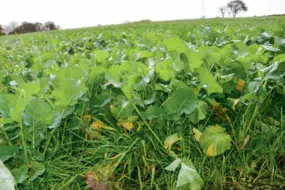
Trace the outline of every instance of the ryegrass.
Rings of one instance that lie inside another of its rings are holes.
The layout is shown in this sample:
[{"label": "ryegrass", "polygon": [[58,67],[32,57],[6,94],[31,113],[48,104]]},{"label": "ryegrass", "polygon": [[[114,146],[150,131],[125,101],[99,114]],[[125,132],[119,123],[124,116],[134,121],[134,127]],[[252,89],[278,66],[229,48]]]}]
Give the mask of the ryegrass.
[{"label": "ryegrass", "polygon": [[[43,188],[52,189],[88,189],[85,176],[86,172],[111,165],[113,174],[111,179],[107,181],[110,185],[115,185],[119,189],[172,189],[176,184],[178,172],[168,172],[163,169],[174,159],[164,153],[166,152],[150,131],[146,129],[136,134],[129,134],[123,131],[102,131],[91,138],[86,136],[86,131],[82,130],[82,121],[77,122],[72,121],[73,126],[68,125],[55,131],[51,141],[55,148],[51,152],[47,151],[48,156],[44,162],[46,166],[47,170],[40,183],[31,185],[35,189]],[[279,110],[274,110],[274,115],[279,117],[277,120],[281,121],[280,126],[277,127],[276,131],[262,132],[259,124],[268,114],[269,110],[273,110],[273,104],[268,97],[263,103],[258,106],[250,106],[243,112],[237,112],[233,123],[231,124],[234,130],[228,129],[230,133],[234,133],[233,148],[224,155],[212,158],[205,155],[198,143],[194,140],[192,128],[202,126],[193,126],[187,120],[180,125],[169,124],[163,128],[155,129],[155,124],[150,125],[155,130],[158,136],[161,140],[165,137],[177,132],[184,139],[177,143],[173,149],[175,152],[179,153],[179,157],[189,157],[204,180],[204,189],[227,189],[231,188],[245,189],[256,184],[256,188],[263,187],[274,189],[283,188],[282,183],[284,179],[284,118],[283,107]],[[276,108],[285,100],[280,100],[280,102],[275,102]],[[68,124],[69,119],[65,120]]]}]

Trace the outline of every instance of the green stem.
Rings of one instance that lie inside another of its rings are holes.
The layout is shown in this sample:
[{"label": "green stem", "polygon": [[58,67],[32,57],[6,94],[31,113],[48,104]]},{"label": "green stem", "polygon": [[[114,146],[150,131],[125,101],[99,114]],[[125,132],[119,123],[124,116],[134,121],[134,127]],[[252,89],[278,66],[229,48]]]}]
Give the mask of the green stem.
[{"label": "green stem", "polygon": [[162,147],[164,147],[163,143],[161,141],[157,135],[150,126],[145,120],[136,106],[136,105],[133,104],[131,100],[130,102],[130,99],[125,95],[126,96],[133,107],[144,123],[151,132]]},{"label": "green stem", "polygon": [[45,155],[49,144],[53,135],[55,131],[55,127],[51,132],[48,139],[47,143],[44,149],[43,155]]},{"label": "green stem", "polygon": [[23,124],[21,120],[19,124],[20,124],[20,134],[22,142],[22,145],[24,153],[24,159],[27,164],[28,158],[27,149],[25,139],[24,139]]}]

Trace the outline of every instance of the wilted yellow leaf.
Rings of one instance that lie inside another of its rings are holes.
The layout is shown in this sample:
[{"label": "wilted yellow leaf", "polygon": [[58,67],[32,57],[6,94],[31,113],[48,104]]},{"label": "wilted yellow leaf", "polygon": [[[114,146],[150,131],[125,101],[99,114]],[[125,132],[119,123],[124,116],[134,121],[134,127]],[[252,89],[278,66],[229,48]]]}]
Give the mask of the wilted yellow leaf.
[{"label": "wilted yellow leaf", "polygon": [[240,100],[238,99],[234,99],[234,103],[233,104],[232,109],[235,110]]},{"label": "wilted yellow leaf", "polygon": [[250,137],[248,134],[244,140],[243,139],[243,144],[240,148],[240,150],[244,149],[248,142],[249,142],[250,138]]},{"label": "wilted yellow leaf", "polygon": [[134,127],[132,122],[124,121],[120,122],[118,122],[117,125],[120,126],[124,127],[125,130],[131,131],[133,127]]},{"label": "wilted yellow leaf", "polygon": [[123,153],[120,153],[115,156],[109,159],[112,160],[120,157]]},{"label": "wilted yellow leaf", "polygon": [[243,146],[247,146],[246,145],[249,141],[250,137],[248,134],[244,140],[243,145]]},{"label": "wilted yellow leaf", "polygon": [[202,134],[198,129],[194,128],[193,129],[194,137],[198,143],[199,141],[200,143],[200,138],[202,135]]},{"label": "wilted yellow leaf", "polygon": [[177,133],[172,135],[171,135],[166,138],[164,142],[164,147],[169,150],[170,150],[173,144],[178,141],[182,139],[180,138],[179,138]]},{"label": "wilted yellow leaf", "polygon": [[156,169],[154,164],[152,167],[152,175],[154,176]]},{"label": "wilted yellow leaf", "polygon": [[92,129],[99,130],[100,131],[103,127],[104,129],[105,124],[102,122],[100,121],[96,121],[92,123],[90,127]]},{"label": "wilted yellow leaf", "polygon": [[91,115],[84,115],[83,117],[83,121],[86,122],[90,122],[90,121],[92,117]]},{"label": "wilted yellow leaf", "polygon": [[238,81],[236,85],[236,89],[241,92],[242,92],[243,89],[245,84],[245,81],[241,79],[238,79]]},{"label": "wilted yellow leaf", "polygon": [[230,124],[231,122],[231,121],[230,117],[226,114],[225,115],[226,119]]},{"label": "wilted yellow leaf", "polygon": [[208,156],[212,156],[213,158],[215,154],[214,153],[215,148],[214,144],[211,144],[208,148],[206,152],[207,157]]},{"label": "wilted yellow leaf", "polygon": [[139,132],[144,124],[143,122],[137,122],[138,128],[137,127],[137,132]]},{"label": "wilted yellow leaf", "polygon": [[137,133],[138,132],[141,130],[141,126],[140,125],[137,129]]}]

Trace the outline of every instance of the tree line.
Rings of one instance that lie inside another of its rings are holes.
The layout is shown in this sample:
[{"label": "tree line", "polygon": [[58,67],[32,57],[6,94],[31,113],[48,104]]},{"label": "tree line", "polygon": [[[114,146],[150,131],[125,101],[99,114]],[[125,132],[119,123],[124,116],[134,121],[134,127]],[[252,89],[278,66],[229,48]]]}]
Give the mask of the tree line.
[{"label": "tree line", "polygon": [[12,22],[6,26],[4,26],[0,25],[0,36],[3,35],[15,34],[19,34],[35,32],[45,31],[54,30],[58,30],[60,27],[54,23],[55,22],[50,21],[43,23],[38,22],[34,23],[28,22],[25,21],[20,24],[17,24],[19,23],[12,21],[14,22]]}]

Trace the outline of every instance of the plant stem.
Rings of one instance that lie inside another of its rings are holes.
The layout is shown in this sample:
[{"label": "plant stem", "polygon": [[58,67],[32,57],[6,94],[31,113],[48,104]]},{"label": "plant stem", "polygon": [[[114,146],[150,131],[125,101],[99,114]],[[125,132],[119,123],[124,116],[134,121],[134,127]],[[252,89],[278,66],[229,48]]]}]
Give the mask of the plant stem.
[{"label": "plant stem", "polygon": [[25,139],[24,138],[23,125],[22,121],[19,122],[20,126],[20,134],[22,142],[22,145],[24,153],[24,158],[26,164],[28,161],[27,149]]}]

